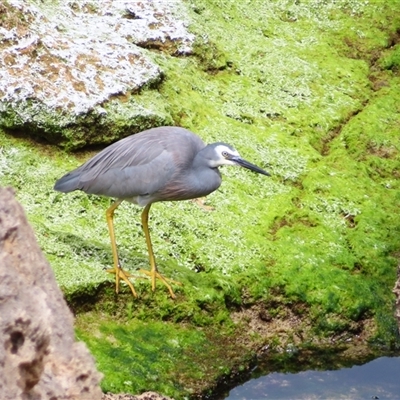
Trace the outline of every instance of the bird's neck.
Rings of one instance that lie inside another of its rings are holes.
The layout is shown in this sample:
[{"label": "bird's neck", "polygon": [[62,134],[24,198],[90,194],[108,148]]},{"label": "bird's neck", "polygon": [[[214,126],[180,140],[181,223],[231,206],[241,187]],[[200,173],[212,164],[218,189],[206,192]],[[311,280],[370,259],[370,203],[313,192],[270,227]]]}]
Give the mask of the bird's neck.
[{"label": "bird's neck", "polygon": [[199,188],[199,197],[205,196],[219,188],[222,180],[220,172],[218,168],[207,165],[206,161],[203,156],[199,153],[195,158],[192,165],[192,170],[189,178],[191,182],[191,187]]}]

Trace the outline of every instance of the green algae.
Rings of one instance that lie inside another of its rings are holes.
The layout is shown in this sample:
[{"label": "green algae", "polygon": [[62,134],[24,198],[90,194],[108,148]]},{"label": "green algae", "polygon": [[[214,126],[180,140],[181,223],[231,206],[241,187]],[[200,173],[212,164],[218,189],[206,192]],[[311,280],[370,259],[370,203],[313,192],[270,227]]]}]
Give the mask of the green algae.
[{"label": "green algae", "polygon": [[[103,390],[136,392],[151,389],[180,398],[205,391],[220,377],[230,374],[240,361],[228,362],[234,352],[213,352],[223,343],[236,345],[246,335],[251,350],[265,344],[277,348],[292,341],[293,332],[278,333],[267,342],[244,323],[236,331],[230,313],[262,302],[274,318],[284,317],[287,309],[295,310],[309,327],[304,344],[365,333],[362,339],[386,348],[398,346],[393,312],[393,289],[400,245],[399,117],[398,47],[392,42],[400,26],[398,1],[355,1],[313,2],[306,6],[294,1],[267,2],[189,1],[192,12],[192,31],[199,35],[193,58],[175,58],[155,52],[149,52],[166,73],[158,93],[152,90],[141,95],[146,108],[160,110],[166,121],[192,129],[208,142],[223,140],[236,146],[243,156],[272,172],[269,179],[237,169],[223,169],[224,181],[220,190],[207,197],[203,206],[192,202],[154,204],[150,222],[157,261],[163,274],[184,284],[175,288],[179,299],[172,301],[162,286],[152,295],[148,280],[134,280],[140,298],[134,301],[125,286],[119,296],[114,295],[112,277],[103,271],[113,264],[104,213],[111,201],[82,193],[60,194],[51,190],[56,179],[91,155],[60,153],[47,146],[41,147],[1,134],[0,183],[14,186],[68,301],[77,314],[78,337],[88,343],[105,377]],[[122,266],[134,273],[139,268],[148,268],[146,248],[140,225],[140,208],[123,203],[116,213],[116,228]],[[132,128],[130,104],[138,99],[134,96],[126,103],[110,102],[126,135]],[[224,339],[209,341],[212,332],[223,332]],[[103,126],[107,141],[116,138],[107,132],[109,122]],[[203,387],[196,384],[215,369]],[[202,368],[196,370],[196,361],[202,355]],[[237,350],[242,358],[247,352]]]},{"label": "green algae", "polygon": [[209,334],[207,330],[196,329],[160,321],[144,322],[135,318],[123,323],[114,321],[111,317],[100,317],[96,314],[88,314],[84,317],[80,316],[77,320],[77,337],[86,342],[92,352],[99,355],[96,359],[98,368],[106,375],[101,385],[104,391],[138,393],[150,390],[154,390],[175,398],[184,398],[204,391],[204,387],[212,387],[218,378],[242,364],[244,360],[250,361],[248,351],[243,348],[234,347],[230,344],[225,342],[223,332]]}]

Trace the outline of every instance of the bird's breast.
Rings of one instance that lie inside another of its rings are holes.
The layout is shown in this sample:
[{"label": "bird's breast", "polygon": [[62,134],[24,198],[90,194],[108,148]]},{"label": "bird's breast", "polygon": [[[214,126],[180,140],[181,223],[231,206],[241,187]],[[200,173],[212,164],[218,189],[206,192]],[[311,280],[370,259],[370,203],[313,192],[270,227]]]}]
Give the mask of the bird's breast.
[{"label": "bird's breast", "polygon": [[166,201],[170,200],[172,201],[192,199],[205,196],[218,189],[221,184],[222,179],[219,170],[216,168],[206,168],[199,170],[193,170],[188,173],[188,171],[184,174],[179,174],[172,179],[159,193],[159,197],[158,201]]}]

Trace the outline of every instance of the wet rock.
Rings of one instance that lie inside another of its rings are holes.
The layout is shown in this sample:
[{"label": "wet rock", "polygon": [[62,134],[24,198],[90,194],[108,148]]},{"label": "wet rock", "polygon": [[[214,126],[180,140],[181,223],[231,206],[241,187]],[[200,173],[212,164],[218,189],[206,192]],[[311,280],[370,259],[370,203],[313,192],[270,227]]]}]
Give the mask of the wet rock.
[{"label": "wet rock", "polygon": [[[118,106],[107,107],[109,102],[126,102],[132,94],[144,87],[155,86],[163,80],[163,73],[142,48],[152,48],[179,55],[190,53],[194,37],[186,31],[185,24],[177,18],[179,2],[97,1],[63,2],[34,2],[15,0],[0,4],[1,23],[0,30],[0,126],[12,129],[28,129],[52,142],[71,147],[108,141],[99,127],[107,125],[105,132],[122,117]],[[129,104],[131,112],[121,118],[133,119],[133,124],[141,125],[137,130],[167,122],[168,115],[142,103],[139,95],[137,100]],[[70,144],[72,127],[86,125],[77,143]],[[125,130],[123,125],[116,137]],[[113,113],[118,114],[113,122]]]},{"label": "wet rock", "polygon": [[398,278],[397,280],[394,288],[393,291],[396,297],[396,302],[395,315],[397,319],[398,323],[399,331],[400,334],[400,265],[399,263],[398,270]]},{"label": "wet rock", "polygon": [[74,342],[73,318],[56,283],[53,272],[38,246],[33,232],[28,223],[22,208],[15,199],[12,190],[0,188],[0,349],[0,399],[5,400],[32,399],[38,400],[45,399],[88,399],[92,400],[101,399],[101,391],[98,385],[102,375],[96,370],[92,357],[84,344]]}]

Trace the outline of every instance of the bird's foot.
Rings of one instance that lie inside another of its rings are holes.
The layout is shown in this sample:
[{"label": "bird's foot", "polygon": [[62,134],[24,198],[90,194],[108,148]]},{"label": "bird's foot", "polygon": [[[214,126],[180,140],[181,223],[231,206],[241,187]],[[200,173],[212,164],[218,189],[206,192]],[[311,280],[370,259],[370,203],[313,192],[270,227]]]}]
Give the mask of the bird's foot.
[{"label": "bird's foot", "polygon": [[200,198],[192,199],[191,201],[196,204],[202,209],[207,212],[214,211],[215,209],[215,207],[207,205],[206,204],[206,199],[207,198],[204,197]]},{"label": "bird's foot", "polygon": [[125,271],[119,266],[111,269],[107,269],[106,272],[111,273],[116,275],[116,292],[118,295],[119,291],[119,283],[121,279],[129,286],[134,297],[137,298],[138,296],[132,284],[129,280],[129,277],[135,276],[130,273]]},{"label": "bird's foot", "polygon": [[170,283],[182,286],[182,283],[165,277],[160,274],[157,270],[151,270],[151,271],[140,269],[139,271],[150,277],[152,281],[152,290],[155,291],[155,283],[156,279],[158,279],[162,281],[162,282],[167,288],[170,294],[171,298],[175,299],[176,297],[171,287]]}]

